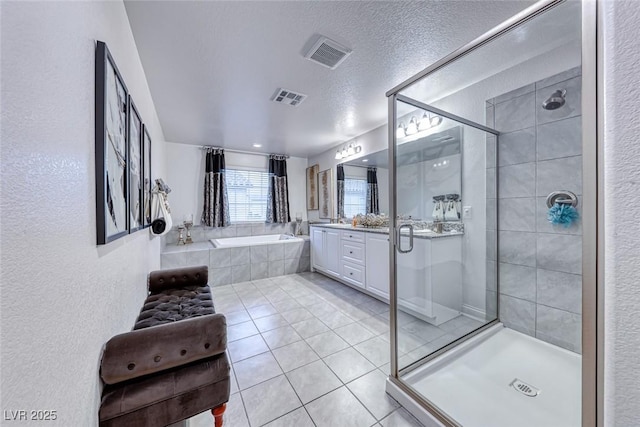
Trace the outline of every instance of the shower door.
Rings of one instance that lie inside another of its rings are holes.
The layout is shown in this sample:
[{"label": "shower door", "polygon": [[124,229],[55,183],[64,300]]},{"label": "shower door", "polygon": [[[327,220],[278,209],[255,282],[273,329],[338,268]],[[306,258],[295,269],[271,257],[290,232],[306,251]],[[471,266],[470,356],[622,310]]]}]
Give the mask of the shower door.
[{"label": "shower door", "polygon": [[[392,185],[391,199],[394,243],[392,251],[393,278],[395,295],[391,297],[393,318],[392,328],[396,342],[396,372],[408,372],[425,363],[456,343],[497,322],[496,243],[495,219],[496,211],[496,175],[487,173],[485,168],[463,168],[463,162],[485,162],[488,153],[495,153],[497,135],[496,131],[402,95],[391,97],[395,114],[394,144],[390,154]],[[488,243],[473,253],[464,250],[464,240],[468,235],[486,237]],[[485,266],[485,275],[473,275],[464,266],[469,263]],[[470,184],[462,189],[462,181]]]},{"label": "shower door", "polygon": [[389,110],[390,192],[391,370],[386,390],[427,425],[435,419],[447,426],[485,427],[592,426],[601,412],[597,391],[601,336],[597,335],[598,271],[597,181],[595,19],[594,2],[540,1],[387,92]]}]

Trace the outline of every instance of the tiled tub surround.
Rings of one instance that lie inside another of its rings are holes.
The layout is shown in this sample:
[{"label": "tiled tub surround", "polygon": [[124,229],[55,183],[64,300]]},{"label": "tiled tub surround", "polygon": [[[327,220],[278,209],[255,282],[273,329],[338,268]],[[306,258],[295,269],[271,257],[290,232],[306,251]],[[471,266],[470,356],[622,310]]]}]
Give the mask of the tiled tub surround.
[{"label": "tiled tub surround", "polygon": [[[193,244],[185,245],[168,244],[163,248],[161,256],[161,268],[168,268],[198,265],[209,265],[210,286],[217,286],[237,283],[309,271],[310,267],[310,249],[308,236],[299,236],[301,240],[286,240],[252,246],[247,246],[228,248],[215,248],[210,241],[197,241]],[[209,229],[199,235],[212,235],[211,230],[230,235],[230,227],[220,229]],[[263,229],[265,224],[260,224]]]},{"label": "tiled tub surround", "polygon": [[[262,223],[242,223],[232,224],[226,227],[206,227],[199,225],[194,226],[191,230],[192,238],[194,242],[200,242],[218,238],[242,237],[249,236],[283,234],[294,234],[297,225],[293,222],[289,223],[268,224]],[[163,246],[175,245],[178,240],[178,231],[176,226],[166,235],[162,237],[163,241]],[[301,226],[302,230],[302,234],[308,235],[308,223],[304,221]]]},{"label": "tiled tub surround", "polygon": [[[547,220],[546,196],[554,190],[570,190],[578,196],[579,202],[577,209],[581,213],[582,192],[581,87],[580,68],[575,68],[487,101],[487,123],[501,132],[496,160],[495,153],[495,139],[488,140],[487,183],[492,183],[498,167],[498,198],[487,200],[487,251],[488,259],[487,272],[488,300],[495,300],[496,263],[499,263],[500,299],[500,318],[506,326],[575,352],[580,352],[581,344],[582,229],[580,220],[568,228],[552,225]],[[567,89],[566,102],[563,107],[550,111],[540,106],[556,89]],[[499,219],[496,214],[496,200]]]}]

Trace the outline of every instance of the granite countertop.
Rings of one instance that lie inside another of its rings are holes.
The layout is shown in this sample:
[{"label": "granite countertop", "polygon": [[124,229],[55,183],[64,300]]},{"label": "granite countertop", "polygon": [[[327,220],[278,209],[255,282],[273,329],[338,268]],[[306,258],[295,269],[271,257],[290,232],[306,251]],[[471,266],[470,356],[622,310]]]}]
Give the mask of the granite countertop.
[{"label": "granite countertop", "polygon": [[[375,228],[360,226],[354,227],[349,224],[312,223],[310,224],[311,227],[317,227],[339,229],[360,232],[383,234],[389,234],[389,228],[385,227]],[[445,237],[460,236],[464,234],[464,233],[460,231],[437,233],[430,230],[414,230],[414,238],[425,239],[441,238]],[[403,228],[402,234],[404,235],[410,233],[404,229]]]}]

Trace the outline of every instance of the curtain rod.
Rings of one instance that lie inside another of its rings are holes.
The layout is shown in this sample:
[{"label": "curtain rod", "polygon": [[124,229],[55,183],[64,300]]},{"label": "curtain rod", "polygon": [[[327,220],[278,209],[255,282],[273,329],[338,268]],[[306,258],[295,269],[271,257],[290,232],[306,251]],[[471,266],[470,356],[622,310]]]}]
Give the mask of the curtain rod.
[{"label": "curtain rod", "polygon": [[377,168],[377,166],[373,165],[360,165],[348,163],[340,163],[341,165],[346,166],[356,167],[363,168]]},{"label": "curtain rod", "polygon": [[[228,149],[223,147],[207,146],[201,146],[200,148],[201,150],[212,149],[221,149],[227,152],[242,154],[256,155],[265,156],[276,155],[280,156],[280,154],[268,153],[262,153],[249,151],[232,149]],[[290,156],[288,155],[283,155],[286,159],[290,158]]]}]

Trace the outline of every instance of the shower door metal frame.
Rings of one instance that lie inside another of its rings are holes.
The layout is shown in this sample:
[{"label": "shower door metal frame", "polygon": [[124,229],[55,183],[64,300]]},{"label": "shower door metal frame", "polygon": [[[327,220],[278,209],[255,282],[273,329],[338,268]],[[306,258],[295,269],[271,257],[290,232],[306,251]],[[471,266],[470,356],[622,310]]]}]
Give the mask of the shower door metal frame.
[{"label": "shower door metal frame", "polygon": [[[406,374],[427,363],[462,343],[499,323],[499,310],[500,304],[498,296],[500,287],[498,274],[496,274],[496,318],[471,331],[432,353],[413,362],[401,369],[397,368],[397,360],[395,369],[392,364],[391,371],[399,374]],[[498,156],[500,132],[494,129],[456,115],[428,104],[423,103],[412,98],[397,93],[393,98],[398,101],[443,117],[484,132],[492,134],[496,137],[495,144],[495,153],[496,165]],[[394,183],[396,180],[396,169],[395,165],[396,149],[395,143],[393,150],[389,149],[389,173]],[[393,220],[396,216],[395,207],[396,197],[394,191],[390,191],[390,218]],[[496,248],[498,248],[499,236],[499,221],[497,196],[496,197]],[[497,166],[494,179],[497,195],[499,172]],[[461,152],[462,165],[464,165],[463,141],[461,141],[460,154]],[[461,179],[461,195],[464,194],[464,186]],[[395,264],[395,258],[390,262]],[[397,232],[392,234],[397,237]],[[496,269],[499,267],[496,261]]]},{"label": "shower door metal frame", "polygon": [[[391,355],[391,371],[390,380],[415,400],[420,402],[422,406],[427,407],[431,413],[447,426],[460,427],[460,425],[432,403],[422,397],[409,386],[402,382],[399,375],[409,373],[461,344],[496,325],[499,321],[499,281],[496,273],[496,318],[484,324],[480,327],[454,340],[445,346],[399,370],[398,367],[397,350],[397,309],[396,250],[399,245],[396,223],[396,196],[395,192],[396,172],[396,151],[397,147],[395,133],[397,122],[397,102],[401,102],[438,115],[462,124],[496,136],[496,160],[498,151],[499,131],[448,112],[400,94],[393,94],[388,98],[390,123],[389,134],[391,143],[389,147],[389,178],[390,242],[390,294],[390,340],[392,344]],[[495,178],[496,194],[498,189],[498,168],[496,168]],[[461,158],[464,156],[461,141]],[[496,241],[498,241],[498,233],[496,228]]]},{"label": "shower door metal frame", "polygon": [[[602,23],[602,3],[598,0],[581,0],[582,35],[582,104],[583,182],[582,307],[582,381],[581,423],[583,427],[604,427],[604,296],[604,194],[603,177],[604,130],[602,98],[604,85],[602,52],[603,38],[601,33]],[[564,0],[541,0],[513,17],[435,63],[387,92],[388,101],[390,226],[389,252],[390,266],[390,318],[391,370],[390,381],[446,426],[457,427],[458,423],[406,384],[399,378],[398,363],[396,259],[396,197],[394,192],[396,180],[395,156],[396,152],[397,100],[409,100],[399,92],[520,25],[566,1]],[[457,340],[432,355],[436,357],[495,324],[497,319]],[[459,121],[461,118],[423,104],[430,110]],[[414,369],[415,363],[406,368]],[[493,131],[481,126],[482,130]],[[499,306],[496,315],[499,319]]]}]

